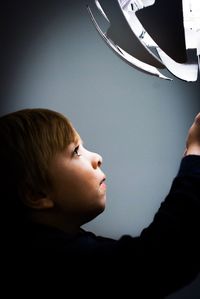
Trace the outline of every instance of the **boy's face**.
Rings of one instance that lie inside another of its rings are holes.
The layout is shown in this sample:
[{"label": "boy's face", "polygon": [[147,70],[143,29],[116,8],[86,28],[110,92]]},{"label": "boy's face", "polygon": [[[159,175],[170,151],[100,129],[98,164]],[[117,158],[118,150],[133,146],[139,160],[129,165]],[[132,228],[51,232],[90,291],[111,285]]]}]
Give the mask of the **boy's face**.
[{"label": "boy's face", "polygon": [[80,220],[80,226],[94,218],[104,210],[106,201],[106,192],[105,175],[100,168],[102,161],[102,157],[95,153],[88,151],[79,140],[78,144],[71,143],[65,151],[56,155],[52,161],[50,168],[51,187],[50,194],[50,198],[58,211],[62,212],[67,216]]}]

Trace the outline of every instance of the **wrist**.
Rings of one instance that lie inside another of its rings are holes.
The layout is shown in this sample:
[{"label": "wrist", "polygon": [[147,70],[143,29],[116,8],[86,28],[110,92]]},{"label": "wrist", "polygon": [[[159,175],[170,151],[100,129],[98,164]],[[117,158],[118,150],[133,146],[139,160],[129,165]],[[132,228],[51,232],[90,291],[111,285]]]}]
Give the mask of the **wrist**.
[{"label": "wrist", "polygon": [[189,146],[185,154],[185,156],[192,155],[200,155],[200,145],[192,145],[190,146]]}]

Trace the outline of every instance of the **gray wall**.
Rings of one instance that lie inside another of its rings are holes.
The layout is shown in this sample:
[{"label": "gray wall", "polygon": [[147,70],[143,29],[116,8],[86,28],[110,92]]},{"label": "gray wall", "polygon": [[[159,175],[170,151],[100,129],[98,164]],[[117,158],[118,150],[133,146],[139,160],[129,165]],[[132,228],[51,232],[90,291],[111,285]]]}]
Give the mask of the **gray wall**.
[{"label": "gray wall", "polygon": [[[92,150],[99,152],[104,158],[103,169],[107,175],[107,206],[105,212],[84,227],[98,234],[116,238],[124,234],[138,235],[144,227],[150,223],[156,211],[169,190],[172,180],[177,172],[184,149],[187,132],[195,116],[200,110],[199,94],[200,88],[200,83],[187,83],[175,78],[172,82],[163,80],[147,75],[132,68],[115,55],[103,42],[94,28],[86,10],[84,1],[73,1],[77,4],[67,4],[69,1],[49,1],[47,6],[36,3],[32,7],[28,6],[24,8],[25,13],[19,8],[20,15],[13,17],[13,25],[7,28],[9,33],[5,38],[5,48],[2,57],[4,78],[2,82],[3,86],[1,114],[28,107],[44,107],[56,110],[69,117],[85,142],[85,146]],[[168,298],[199,298],[200,294],[199,279],[194,284]]]}]

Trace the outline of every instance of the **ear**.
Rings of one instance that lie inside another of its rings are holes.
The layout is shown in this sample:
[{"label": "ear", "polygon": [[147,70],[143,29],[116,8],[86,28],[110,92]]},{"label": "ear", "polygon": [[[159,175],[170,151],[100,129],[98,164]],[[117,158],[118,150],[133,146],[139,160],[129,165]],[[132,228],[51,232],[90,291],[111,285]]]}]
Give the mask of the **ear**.
[{"label": "ear", "polygon": [[53,208],[54,204],[54,203],[48,195],[42,192],[37,193],[39,194],[30,194],[32,193],[25,194],[25,197],[23,201],[25,205],[33,209],[35,209],[39,210]]}]

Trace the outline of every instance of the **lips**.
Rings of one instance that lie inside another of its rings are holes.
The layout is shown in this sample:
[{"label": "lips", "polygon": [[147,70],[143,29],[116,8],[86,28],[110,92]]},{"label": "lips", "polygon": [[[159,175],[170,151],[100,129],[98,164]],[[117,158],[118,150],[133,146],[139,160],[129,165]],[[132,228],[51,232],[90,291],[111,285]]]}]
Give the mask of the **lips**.
[{"label": "lips", "polygon": [[106,178],[105,176],[101,181],[100,184],[101,185],[105,182]]}]

